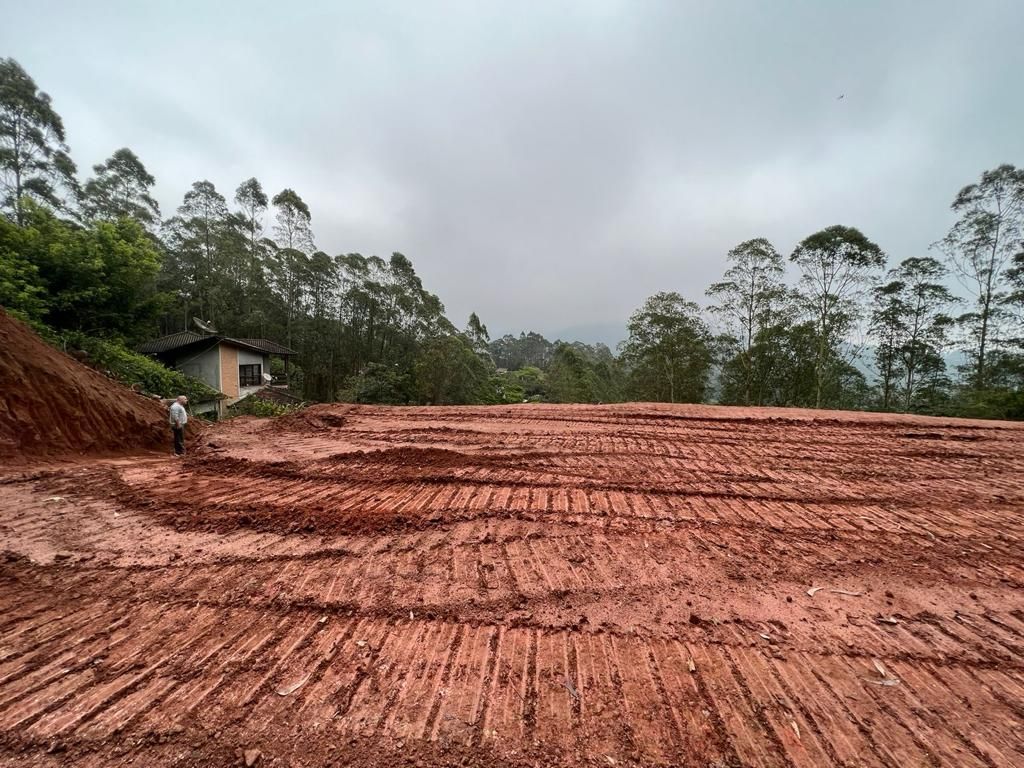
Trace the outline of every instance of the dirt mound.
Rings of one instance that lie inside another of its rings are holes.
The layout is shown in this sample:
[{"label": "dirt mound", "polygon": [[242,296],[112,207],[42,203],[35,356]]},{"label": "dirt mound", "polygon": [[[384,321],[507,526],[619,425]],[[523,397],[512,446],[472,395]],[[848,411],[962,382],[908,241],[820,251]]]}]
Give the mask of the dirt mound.
[{"label": "dirt mound", "polygon": [[274,419],[273,426],[274,431],[299,432],[318,432],[345,426],[347,420],[346,416],[338,413],[338,407],[334,405],[314,405],[302,409],[294,413]]},{"label": "dirt mound", "polygon": [[119,452],[169,445],[166,412],[162,405],[134,392],[51,347],[29,328],[0,310],[0,412],[0,457],[7,459],[32,456],[53,456],[87,452]]},{"label": "dirt mound", "polygon": [[410,467],[420,471],[431,469],[480,466],[486,461],[486,457],[472,455],[448,449],[411,446],[398,447],[369,451],[359,451],[338,453],[319,461],[323,464],[346,465],[344,464],[367,465],[382,467]]}]

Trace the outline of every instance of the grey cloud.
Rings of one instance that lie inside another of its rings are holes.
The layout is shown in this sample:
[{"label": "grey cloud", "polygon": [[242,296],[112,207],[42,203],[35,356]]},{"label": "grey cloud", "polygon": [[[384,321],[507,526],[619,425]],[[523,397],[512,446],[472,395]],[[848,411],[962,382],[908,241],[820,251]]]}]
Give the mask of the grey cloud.
[{"label": "grey cloud", "polygon": [[460,325],[473,309],[496,331],[527,329],[608,337],[653,290],[677,290],[696,301],[723,270],[723,253],[742,239],[765,234],[784,252],[814,229],[837,222],[859,226],[897,259],[920,254],[949,227],[948,204],[957,189],[997,162],[1024,162],[1024,108],[1014,96],[1024,59],[1014,33],[1024,25],[1024,6],[1013,3],[684,3],[680,2],[237,4],[53,3],[9,8],[3,47],[27,67],[64,115],[74,155],[84,169],[123,144],[133,147],[158,179],[161,206],[171,212],[193,179],[210,178],[228,195],[241,180],[256,174],[270,191],[293,186],[311,205],[319,245],[330,252],[405,252]]}]

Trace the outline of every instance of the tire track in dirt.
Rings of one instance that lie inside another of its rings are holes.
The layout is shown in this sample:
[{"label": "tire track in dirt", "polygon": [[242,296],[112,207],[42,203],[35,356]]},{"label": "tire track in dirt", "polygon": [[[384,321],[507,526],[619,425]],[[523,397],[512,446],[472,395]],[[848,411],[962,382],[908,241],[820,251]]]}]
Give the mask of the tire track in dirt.
[{"label": "tire track in dirt", "polygon": [[438,764],[523,765],[1017,765],[1022,759],[1024,672],[1024,517],[1024,430],[1017,426],[902,416],[645,406],[420,409],[318,408],[288,422],[239,419],[211,431],[205,453],[182,464],[146,459],[81,464],[22,473],[0,484],[0,761],[85,765],[149,763],[229,764],[254,745],[269,758],[327,764],[341,743],[352,765]]}]

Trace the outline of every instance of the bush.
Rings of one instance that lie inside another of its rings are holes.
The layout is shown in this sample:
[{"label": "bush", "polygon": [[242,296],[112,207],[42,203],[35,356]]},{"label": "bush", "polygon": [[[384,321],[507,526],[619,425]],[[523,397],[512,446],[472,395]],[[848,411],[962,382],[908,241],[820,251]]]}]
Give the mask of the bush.
[{"label": "bush", "polygon": [[300,409],[300,405],[290,406],[276,403],[254,396],[250,396],[228,407],[229,416],[249,415],[259,417],[273,417],[285,415]]},{"label": "bush", "polygon": [[64,351],[81,350],[85,355],[90,366],[104,372],[108,372],[116,379],[130,387],[138,385],[144,392],[170,398],[185,394],[193,403],[220,397],[220,393],[200,380],[168,368],[146,356],[130,351],[118,342],[92,337],[76,332],[70,332],[58,338]]},{"label": "bush", "polygon": [[408,373],[399,371],[393,366],[370,362],[363,371],[348,379],[343,390],[339,395],[339,401],[366,404],[378,404],[401,405],[408,404],[411,399],[412,380]]}]

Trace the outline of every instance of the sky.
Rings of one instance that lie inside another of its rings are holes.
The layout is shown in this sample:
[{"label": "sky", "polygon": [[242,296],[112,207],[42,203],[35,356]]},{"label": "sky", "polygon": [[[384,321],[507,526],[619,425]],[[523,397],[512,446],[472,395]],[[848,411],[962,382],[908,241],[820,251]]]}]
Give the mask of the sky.
[{"label": "sky", "polygon": [[629,315],[656,291],[675,291],[704,305],[704,289],[722,275],[728,250],[746,239],[765,236],[787,255],[804,236],[833,223],[858,227],[888,253],[891,263],[923,254],[953,223],[949,205],[958,190],[998,163],[1024,164],[1023,3],[1016,0],[710,2],[623,0],[410,2],[69,2],[0,0],[0,56],[13,56],[54,100],[81,176],[121,146],[131,147],[157,179],[155,193],[165,217],[171,215],[194,180],[209,179],[229,200],[240,182],[255,175],[270,195],[290,186],[310,205],[318,247],[329,253],[406,254],[458,326],[475,310],[494,335],[522,330],[612,344],[623,338]]}]

